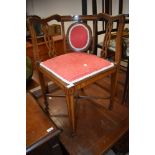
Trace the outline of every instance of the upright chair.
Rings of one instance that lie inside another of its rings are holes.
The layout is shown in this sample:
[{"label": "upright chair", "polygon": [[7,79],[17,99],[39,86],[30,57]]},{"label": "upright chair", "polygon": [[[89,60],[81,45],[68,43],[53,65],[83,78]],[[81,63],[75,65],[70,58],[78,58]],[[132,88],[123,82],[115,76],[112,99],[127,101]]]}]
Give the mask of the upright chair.
[{"label": "upright chair", "polygon": [[[102,13],[97,15],[64,16],[54,15],[44,19],[32,18],[29,19],[31,33],[33,44],[33,50],[35,57],[36,64],[38,72],[40,78],[40,82],[45,103],[46,107],[45,109],[48,114],[48,104],[47,97],[50,96],[47,87],[45,83],[44,76],[46,76],[63,90],[65,94],[68,111],[69,119],[71,127],[73,133],[75,133],[76,127],[76,120],[75,113],[76,107],[74,101],[76,92],[93,83],[105,77],[106,76],[110,75],[111,79],[111,88],[109,109],[112,109],[114,101],[114,97],[117,80],[117,72],[119,67],[121,55],[121,39],[122,33],[124,26],[124,15],[112,16]],[[53,41],[53,36],[48,35],[48,31],[49,21],[55,20],[61,23],[62,29],[62,37],[64,41],[64,48],[66,52],[65,54],[58,56],[52,55],[53,57],[45,61],[41,62],[39,56],[39,49],[38,49],[36,36],[33,25],[36,23],[40,23],[45,37],[50,47],[54,46]],[[96,35],[95,29],[98,20],[105,20],[107,24],[106,32],[103,41],[103,55],[105,55],[110,41],[111,31],[114,25],[116,28],[116,34],[117,32],[116,41],[116,47],[115,62],[111,62],[103,58],[100,58],[95,55],[89,53],[96,48],[95,41],[94,39]],[[86,24],[92,22],[92,29],[88,24]],[[65,27],[68,27],[67,31],[66,31]]]}]

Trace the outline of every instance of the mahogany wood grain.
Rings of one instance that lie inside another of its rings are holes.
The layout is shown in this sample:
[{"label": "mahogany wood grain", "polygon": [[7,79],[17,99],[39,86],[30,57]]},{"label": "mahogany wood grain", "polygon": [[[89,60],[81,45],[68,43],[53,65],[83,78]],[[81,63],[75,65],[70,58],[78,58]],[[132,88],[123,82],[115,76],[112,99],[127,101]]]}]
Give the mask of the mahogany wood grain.
[{"label": "mahogany wood grain", "polygon": [[[51,139],[55,136],[57,136],[60,132],[55,125],[47,116],[43,111],[40,106],[39,106],[35,100],[31,95],[32,94],[27,93],[26,96],[26,141],[27,153],[33,150],[41,145]],[[51,128],[51,127],[54,129],[50,131],[52,132],[47,132],[47,129]]]}]

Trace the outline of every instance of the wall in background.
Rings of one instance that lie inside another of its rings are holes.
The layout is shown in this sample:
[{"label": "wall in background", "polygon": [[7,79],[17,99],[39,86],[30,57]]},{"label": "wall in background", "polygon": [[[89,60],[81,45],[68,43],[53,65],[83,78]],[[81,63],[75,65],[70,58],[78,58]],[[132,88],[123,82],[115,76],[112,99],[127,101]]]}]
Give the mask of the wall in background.
[{"label": "wall in background", "polygon": [[[82,14],[82,5],[81,1],[83,0],[26,0],[26,10],[28,15],[37,15],[41,17],[45,17],[49,16],[53,14],[68,15],[74,15],[78,14],[78,15]],[[129,13],[129,0],[123,0],[123,5],[124,3],[123,9],[123,13]],[[114,15],[117,14],[118,10],[118,1],[120,0],[112,0],[113,4],[113,13]],[[87,0],[87,4],[88,4],[87,8],[88,10],[88,14],[92,14],[92,0]],[[101,4],[102,4],[102,0],[97,0],[97,3],[98,13],[100,13],[102,9]]]},{"label": "wall in background", "polygon": [[81,0],[27,0],[27,12],[28,14],[32,14],[39,15],[41,17],[45,17],[49,16],[53,14],[68,15],[76,14],[80,14],[82,13],[81,4]]}]

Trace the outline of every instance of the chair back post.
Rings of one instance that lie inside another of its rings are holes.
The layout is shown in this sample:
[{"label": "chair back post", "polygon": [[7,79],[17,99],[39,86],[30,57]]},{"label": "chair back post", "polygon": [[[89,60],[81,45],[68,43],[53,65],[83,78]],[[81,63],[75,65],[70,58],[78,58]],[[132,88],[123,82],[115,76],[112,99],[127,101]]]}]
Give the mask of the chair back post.
[{"label": "chair back post", "polygon": [[122,38],[125,22],[125,16],[123,15],[118,15],[117,29],[118,29],[116,37],[116,47],[115,62],[116,64],[120,64],[121,59],[122,55]]},{"label": "chair back post", "polygon": [[[104,38],[103,43],[101,54],[101,57],[105,57],[106,59],[107,53],[107,52],[109,45],[111,37],[112,32],[115,32],[116,34],[116,45],[115,58],[114,62],[119,66],[121,60],[122,48],[122,37],[124,26],[125,20],[125,16],[123,15],[112,16],[104,13],[101,13],[96,16],[98,16],[98,20],[101,21],[105,21],[106,25],[106,30]],[[116,23],[116,27],[118,28],[114,28],[114,23]]]},{"label": "chair back post", "polygon": [[64,53],[68,52],[67,51],[66,42],[65,29],[65,25],[63,24],[65,24],[63,20],[62,19],[62,15],[61,17],[61,21],[62,33],[63,41],[63,45]]},{"label": "chair back post", "polygon": [[38,49],[37,40],[37,35],[35,30],[34,25],[35,24],[41,21],[41,18],[38,16],[32,16],[28,17],[28,24],[32,40],[33,50],[33,55],[35,64],[37,61],[40,61],[39,53]]},{"label": "chair back post", "polygon": [[[97,28],[97,16],[94,15],[95,20],[94,18],[93,21],[93,38],[92,49],[93,53],[95,53],[97,52],[97,48],[97,44],[96,44],[98,39],[97,38],[97,30],[96,32]],[[96,52],[95,52],[95,51],[96,51]]]}]

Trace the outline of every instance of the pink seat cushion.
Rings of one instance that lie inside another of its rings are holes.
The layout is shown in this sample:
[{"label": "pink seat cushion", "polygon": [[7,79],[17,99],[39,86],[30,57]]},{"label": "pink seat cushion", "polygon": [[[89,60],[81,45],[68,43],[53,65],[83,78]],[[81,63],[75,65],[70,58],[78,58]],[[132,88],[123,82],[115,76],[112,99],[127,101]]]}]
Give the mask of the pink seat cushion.
[{"label": "pink seat cushion", "polygon": [[50,59],[41,63],[40,65],[45,68],[50,72],[51,72],[65,82],[69,84],[72,83],[79,81],[90,76],[113,66],[113,63],[110,62],[104,59],[103,59],[91,54],[84,53],[78,52],[80,53],[74,52],[72,53],[70,53],[58,56]]}]

